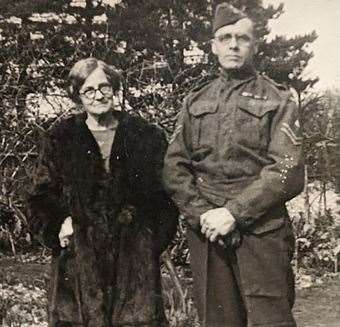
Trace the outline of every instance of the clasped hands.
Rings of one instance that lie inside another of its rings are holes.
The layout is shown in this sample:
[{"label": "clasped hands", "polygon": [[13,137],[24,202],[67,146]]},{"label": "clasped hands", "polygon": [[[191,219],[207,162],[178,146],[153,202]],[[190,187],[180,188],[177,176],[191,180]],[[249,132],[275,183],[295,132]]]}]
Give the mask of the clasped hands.
[{"label": "clasped hands", "polygon": [[236,226],[236,222],[234,218],[227,208],[223,207],[212,209],[207,211],[203,214],[200,217],[201,231],[204,236],[212,242],[218,241],[222,246],[223,241],[218,238],[226,235],[230,233],[234,230]]}]

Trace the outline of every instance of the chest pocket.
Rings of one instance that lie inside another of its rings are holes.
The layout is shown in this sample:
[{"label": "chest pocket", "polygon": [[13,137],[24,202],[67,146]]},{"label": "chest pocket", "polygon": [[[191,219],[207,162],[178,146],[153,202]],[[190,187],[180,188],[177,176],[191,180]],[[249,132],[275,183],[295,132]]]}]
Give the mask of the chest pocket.
[{"label": "chest pocket", "polygon": [[218,108],[218,102],[212,99],[213,100],[198,101],[194,103],[190,106],[189,111],[192,116],[192,142],[194,150],[203,148],[207,150],[213,148],[217,143],[218,121],[216,113]]},{"label": "chest pocket", "polygon": [[261,99],[255,99],[243,97],[240,97],[237,101],[236,109],[234,113],[234,124],[235,132],[233,136],[236,142],[248,147],[255,149],[266,149],[270,140],[270,131],[272,118],[279,105],[278,101],[273,101]]}]

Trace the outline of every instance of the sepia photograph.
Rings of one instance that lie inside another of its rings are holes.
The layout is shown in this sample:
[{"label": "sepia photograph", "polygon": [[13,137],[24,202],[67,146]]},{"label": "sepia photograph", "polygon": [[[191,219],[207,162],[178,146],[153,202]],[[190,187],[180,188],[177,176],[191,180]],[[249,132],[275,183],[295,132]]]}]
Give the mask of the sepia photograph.
[{"label": "sepia photograph", "polygon": [[340,0],[0,0],[0,327],[335,327],[340,323]]}]

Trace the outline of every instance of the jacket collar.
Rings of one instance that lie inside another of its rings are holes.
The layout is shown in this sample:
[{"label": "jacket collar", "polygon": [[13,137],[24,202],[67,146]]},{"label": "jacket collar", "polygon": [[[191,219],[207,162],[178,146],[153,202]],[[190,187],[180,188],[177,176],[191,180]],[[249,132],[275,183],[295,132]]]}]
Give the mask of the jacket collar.
[{"label": "jacket collar", "polygon": [[228,71],[227,71],[221,68],[220,71],[220,80],[222,85],[222,89],[226,89],[230,92],[235,89],[244,84],[258,77],[258,73],[256,71],[253,67],[248,67],[240,70]]},{"label": "jacket collar", "polygon": [[220,68],[220,77],[223,82],[226,83],[230,82],[238,84],[238,83],[242,83],[249,80],[254,79],[257,75],[257,74],[256,70],[252,67],[245,67],[245,68],[238,70],[231,70],[227,71],[222,68]]}]

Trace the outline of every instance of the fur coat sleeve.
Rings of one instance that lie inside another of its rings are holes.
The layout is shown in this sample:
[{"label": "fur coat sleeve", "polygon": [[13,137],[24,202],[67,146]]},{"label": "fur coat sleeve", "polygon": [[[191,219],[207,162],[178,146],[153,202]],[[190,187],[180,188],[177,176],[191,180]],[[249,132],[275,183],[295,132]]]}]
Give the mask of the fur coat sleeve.
[{"label": "fur coat sleeve", "polygon": [[33,174],[33,182],[31,186],[27,202],[28,206],[31,228],[33,233],[38,236],[43,243],[50,248],[55,249],[59,247],[58,235],[62,223],[69,214],[68,209],[62,199],[62,183],[61,176],[57,162],[57,148],[54,140],[52,136],[47,133],[42,137],[39,149],[39,156]]}]

